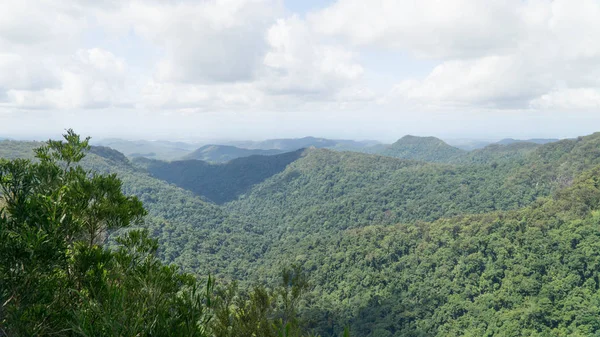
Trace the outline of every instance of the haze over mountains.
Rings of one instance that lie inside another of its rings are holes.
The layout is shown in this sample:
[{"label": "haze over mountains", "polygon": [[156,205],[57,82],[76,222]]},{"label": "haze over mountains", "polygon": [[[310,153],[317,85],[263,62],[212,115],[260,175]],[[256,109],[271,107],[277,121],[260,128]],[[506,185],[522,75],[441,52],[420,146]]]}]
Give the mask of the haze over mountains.
[{"label": "haze over mountains", "polygon": [[96,142],[94,144],[110,147],[122,152],[129,157],[142,157],[161,160],[186,160],[195,159],[213,163],[223,163],[236,158],[247,157],[253,155],[274,155],[310,147],[331,149],[338,151],[347,151],[378,154],[400,158],[422,160],[446,161],[466,152],[481,149],[491,144],[509,145],[515,143],[526,143],[543,144],[559,140],[557,139],[536,139],[520,140],[507,138],[496,142],[491,142],[472,140],[454,140],[455,147],[435,137],[421,137],[406,135],[393,144],[385,144],[375,141],[365,141],[343,140],[309,137],[291,139],[276,139],[261,141],[226,141],[204,145],[193,143],[162,141],[130,141],[119,139],[107,139]]}]

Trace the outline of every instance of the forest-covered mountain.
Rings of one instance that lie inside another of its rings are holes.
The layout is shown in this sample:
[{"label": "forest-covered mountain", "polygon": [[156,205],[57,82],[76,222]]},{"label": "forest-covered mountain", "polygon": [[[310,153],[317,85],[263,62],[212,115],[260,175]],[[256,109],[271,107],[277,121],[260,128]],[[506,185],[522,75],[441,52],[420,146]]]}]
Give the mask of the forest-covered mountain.
[{"label": "forest-covered mountain", "polygon": [[93,142],[93,145],[110,147],[121,152],[127,156],[133,158],[140,157],[159,160],[187,160],[194,159],[217,163],[223,163],[233,159],[257,155],[271,155],[294,151],[304,148],[314,147],[319,148],[327,148],[342,151],[350,151],[375,153],[383,149],[383,145],[376,141],[363,141],[328,139],[313,137],[305,137],[303,138],[295,138],[273,139],[262,141],[227,141],[199,146],[194,143],[163,141],[129,140],[110,138]]},{"label": "forest-covered mountain", "polygon": [[141,158],[136,158],[132,161],[136,166],[141,167],[153,176],[193,192],[198,195],[218,204],[234,200],[247,191],[253,186],[282,171],[291,163],[299,158],[304,150],[297,151],[268,156],[255,155],[243,158],[234,159],[225,163],[213,164],[199,160],[188,160],[168,162]]},{"label": "forest-covered mountain", "polygon": [[197,149],[191,153],[184,156],[180,159],[187,160],[200,160],[215,163],[222,163],[227,162],[233,159],[252,156],[253,155],[273,155],[283,153],[286,151],[275,149],[270,149],[266,150],[260,149],[248,149],[227,145],[206,145]]},{"label": "forest-covered mountain", "polygon": [[306,137],[295,139],[275,139],[255,142],[251,141],[228,142],[229,145],[206,145],[183,157],[181,159],[185,160],[194,159],[217,163],[223,163],[233,159],[246,157],[254,155],[272,155],[295,151],[305,148],[326,148],[341,151],[350,151],[375,153],[381,150],[381,145],[374,141],[364,141],[360,142],[351,140],[338,140],[310,137]]},{"label": "forest-covered mountain", "polygon": [[383,150],[379,154],[392,157],[399,158],[425,161],[436,162],[448,162],[453,161],[467,153],[466,151],[453,147],[449,145],[440,139],[433,137],[419,137],[408,135],[403,137]]},{"label": "forest-covered mountain", "polygon": [[[95,171],[116,173],[123,181],[125,193],[138,196],[150,213],[142,226],[160,242],[159,257],[167,263],[175,263],[185,270],[202,275],[212,273],[219,280],[238,280],[242,289],[253,283],[274,285],[282,268],[296,263],[307,273],[310,285],[299,312],[306,330],[325,336],[339,336],[347,326],[355,336],[564,335],[593,335],[599,332],[600,243],[600,133],[541,145],[532,143],[496,144],[469,152],[455,149],[435,139],[408,138],[397,144],[408,159],[314,148],[270,156],[254,156],[233,160],[221,165],[196,160],[169,162],[137,158],[133,162],[117,151],[100,147],[92,148],[82,165]],[[31,157],[36,143],[0,141],[0,158]]]},{"label": "forest-covered mountain", "polygon": [[380,144],[376,141],[360,141],[348,140],[330,139],[314,137],[305,137],[301,138],[292,138],[272,139],[261,141],[247,141],[229,142],[228,144],[243,148],[252,149],[273,150],[294,151],[303,148],[315,147],[316,148],[343,149],[349,150],[352,149],[360,149]]},{"label": "forest-covered mountain", "polygon": [[507,145],[515,143],[521,143],[525,142],[526,143],[545,144],[558,141],[560,140],[551,138],[550,139],[542,138],[535,138],[522,140],[520,139],[506,138],[497,142],[497,144],[503,145]]}]

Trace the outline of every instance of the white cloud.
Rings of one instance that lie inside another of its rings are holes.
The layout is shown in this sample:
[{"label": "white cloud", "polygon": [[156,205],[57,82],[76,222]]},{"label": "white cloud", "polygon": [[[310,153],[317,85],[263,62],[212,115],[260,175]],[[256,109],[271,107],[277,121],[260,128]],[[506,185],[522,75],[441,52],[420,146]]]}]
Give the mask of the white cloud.
[{"label": "white cloud", "polygon": [[160,2],[134,1],[124,7],[116,17],[108,16],[107,21],[117,20],[131,24],[136,33],[144,37],[163,50],[165,57],[158,66],[156,76],[159,81],[191,83],[252,81],[266,48],[263,36],[265,31],[275,19],[280,10],[280,2],[273,0],[216,0],[197,2]]},{"label": "white cloud", "polygon": [[531,106],[534,108],[543,109],[586,110],[595,110],[600,109],[600,88],[582,88],[578,89],[566,89],[553,91],[531,101]]},{"label": "white cloud", "polygon": [[256,107],[260,107],[263,101],[264,95],[251,84],[246,83],[228,84],[214,84],[210,85],[196,84],[181,84],[150,81],[145,86],[142,91],[143,100],[145,107],[156,110],[175,110],[187,112],[194,111],[198,112],[217,111],[246,111]]},{"label": "white cloud", "polygon": [[335,4],[311,16],[311,21],[316,30],[329,35],[342,37],[356,45],[407,50],[418,55],[430,57],[470,57],[487,53],[491,51],[500,52],[512,46],[522,33],[518,14],[514,9],[519,7],[522,1],[518,0],[498,1],[463,0],[447,0],[443,1],[431,0],[376,0],[372,1],[354,0],[338,0]]},{"label": "white cloud", "polygon": [[279,94],[285,94],[309,96],[315,96],[323,98],[333,95],[341,88],[349,86],[362,75],[364,70],[356,60],[355,54],[340,46],[322,42],[310,29],[307,24],[296,16],[285,19],[280,19],[267,31],[267,40],[271,50],[264,56],[265,73],[264,86],[268,92]]},{"label": "white cloud", "polygon": [[13,1],[0,1],[0,48],[5,51],[25,53],[32,48],[49,53],[62,53],[64,50],[79,44],[81,35],[89,25],[86,14],[89,10],[80,1],[24,0]]},{"label": "white cloud", "polygon": [[339,0],[336,4],[312,16],[311,21],[316,28],[325,34],[344,37],[353,43],[368,48],[389,48],[402,50],[418,56],[440,58],[439,64],[424,78],[403,79],[392,89],[389,97],[397,96],[392,102],[411,102],[435,108],[447,105],[500,109],[535,109],[565,106],[570,100],[563,97],[585,92],[586,97],[594,96],[600,86],[600,3],[593,0],[570,1],[562,0],[497,1],[485,2],[473,0],[433,1],[377,1],[367,7],[364,2],[352,0]]},{"label": "white cloud", "polygon": [[598,108],[600,92],[600,2],[596,0],[490,0],[420,0],[338,0],[331,5],[306,15],[286,12],[283,0],[101,0],[9,0],[0,2],[0,109],[15,116],[32,109],[39,109],[35,116],[45,113],[54,116],[94,109],[98,115],[129,109],[132,116],[138,113],[175,116],[200,113],[197,120],[221,115],[279,119],[286,114],[316,119],[321,118],[359,120],[358,114],[378,114],[379,120],[389,114],[390,120],[404,121],[411,110],[426,113],[468,111],[488,116],[522,112],[591,111]]},{"label": "white cloud", "polygon": [[17,53],[0,53],[0,92],[11,89],[26,90],[34,90],[43,88],[56,86],[58,81],[49,64],[44,64],[44,61],[33,59]]},{"label": "white cloud", "polygon": [[125,62],[107,51],[97,48],[85,50],[80,50],[75,53],[69,62],[57,69],[58,87],[46,88],[35,90],[12,88],[7,91],[8,105],[23,109],[45,109],[56,108],[63,109],[86,108],[104,108],[114,106],[125,106],[131,104],[124,95],[125,91],[126,69]]},{"label": "white cloud", "polygon": [[404,81],[395,88],[395,93],[409,100],[418,102],[433,103],[437,105],[472,105],[493,108],[511,108],[527,106],[530,99],[545,93],[552,89],[553,81],[551,74],[542,71],[522,57],[512,56],[489,56],[472,60],[462,60],[448,61],[436,66],[430,74],[423,80]]}]

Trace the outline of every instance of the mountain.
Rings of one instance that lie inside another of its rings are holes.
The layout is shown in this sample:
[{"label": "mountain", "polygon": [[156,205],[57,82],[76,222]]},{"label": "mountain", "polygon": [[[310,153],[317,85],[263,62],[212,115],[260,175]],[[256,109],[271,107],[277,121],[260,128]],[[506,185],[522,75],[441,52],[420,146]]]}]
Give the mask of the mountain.
[{"label": "mountain", "polygon": [[273,139],[262,141],[247,141],[231,142],[227,144],[243,148],[251,149],[274,150],[281,150],[287,152],[310,147],[335,149],[352,151],[370,147],[379,144],[379,142],[370,140],[364,141],[344,140],[330,139],[311,137],[302,137],[304,138],[284,139]]},{"label": "mountain", "polygon": [[114,138],[109,139],[104,139],[93,143],[94,145],[110,147],[123,153],[129,157],[144,157],[154,159],[169,160],[178,159],[192,152],[197,148],[197,144],[193,144],[181,142],[157,141],[137,140],[133,141]]},{"label": "mountain", "polygon": [[451,162],[456,160],[466,154],[467,152],[451,146],[440,139],[433,137],[420,137],[408,135],[403,137],[380,152],[379,154],[391,157],[416,160],[432,162]]},{"label": "mountain", "polygon": [[513,165],[516,163],[522,162],[533,152],[541,146],[540,144],[525,142],[518,142],[505,145],[495,144],[488,145],[483,148],[473,150],[461,158],[457,161],[464,164],[492,164],[496,165],[503,162]]},{"label": "mountain", "polygon": [[197,195],[219,204],[236,199],[250,188],[285,169],[287,165],[303,156],[303,149],[292,152],[269,156],[254,155],[242,158],[234,159],[225,163],[213,164],[198,160],[189,160],[168,162],[139,158],[133,159],[136,165],[145,169],[153,176],[191,191]]},{"label": "mountain", "polygon": [[485,140],[469,139],[443,139],[446,143],[452,146],[466,151],[470,151],[483,148],[493,142]]},{"label": "mountain", "polygon": [[597,318],[600,310],[596,303],[599,295],[600,250],[600,166],[579,175],[571,187],[563,189],[552,198],[546,198],[518,211],[498,212],[441,219],[434,222],[412,222],[390,226],[371,226],[341,231],[335,234],[304,237],[296,245],[289,239],[286,249],[268,252],[266,259],[273,263],[287,259],[296,260],[310,270],[315,287],[312,294],[313,305],[323,310],[308,313],[328,319],[319,321],[319,331],[324,334],[339,332],[341,326],[349,326],[355,336],[579,336],[598,334]]},{"label": "mountain", "polygon": [[[158,238],[161,248],[158,255],[167,263],[176,263],[186,270],[202,274],[211,274],[224,278],[230,278],[237,273],[247,274],[239,271],[243,266],[239,264],[262,255],[262,249],[259,245],[250,250],[246,249],[261,241],[253,225],[245,224],[238,218],[229,217],[228,212],[215,204],[162,180],[154,178],[147,172],[133,165],[128,158],[121,153],[111,148],[93,146],[88,154],[81,163],[83,167],[102,173],[116,174],[123,181],[123,188],[126,194],[138,196],[149,213],[142,227],[149,229],[153,236]],[[33,159],[33,149],[39,147],[43,143],[19,141],[1,141],[0,146],[0,158],[12,159],[19,158]],[[242,251],[229,249],[232,247],[245,247]],[[112,235],[117,236],[120,231]]]},{"label": "mountain", "polygon": [[527,142],[525,143],[545,144],[558,141],[560,140],[558,139],[529,139],[523,140],[508,138],[501,140],[497,142],[497,144],[506,145],[510,145],[508,144]]},{"label": "mountain", "polygon": [[254,155],[273,155],[282,153],[286,151],[274,149],[269,150],[255,149],[246,149],[233,146],[223,145],[206,145],[181,158],[184,160],[189,160],[193,159],[216,163],[223,163],[236,158],[247,157]]},{"label": "mountain", "polygon": [[[238,281],[242,290],[255,282],[270,287],[280,282],[279,272],[284,266],[299,265],[308,274],[310,286],[302,299],[301,317],[310,331],[323,336],[339,336],[347,326],[353,336],[374,336],[593,335],[600,333],[598,300],[600,289],[600,133],[541,145],[532,143],[495,144],[469,152],[457,150],[433,138],[408,137],[398,144],[402,155],[411,159],[316,148],[270,156],[250,156],[215,165],[196,160],[168,162],[138,158],[132,160],[115,150],[95,146],[82,164],[97,171],[115,173],[123,180],[125,193],[138,195],[150,213],[143,225],[160,243],[159,255],[164,262],[178,264],[183,270],[205,275],[209,272],[219,280]],[[30,157],[34,143],[0,141],[0,157]]]},{"label": "mountain", "polygon": [[317,148],[326,148],[341,151],[367,152],[374,153],[379,151],[378,142],[374,141],[333,140],[329,139],[309,137],[294,139],[274,139],[257,142],[251,141],[239,141],[227,143],[230,145],[222,145],[214,144],[206,145],[181,158],[183,160],[197,159],[215,163],[222,163],[237,158],[247,157],[253,155],[272,155],[295,151],[300,149],[312,147]]}]

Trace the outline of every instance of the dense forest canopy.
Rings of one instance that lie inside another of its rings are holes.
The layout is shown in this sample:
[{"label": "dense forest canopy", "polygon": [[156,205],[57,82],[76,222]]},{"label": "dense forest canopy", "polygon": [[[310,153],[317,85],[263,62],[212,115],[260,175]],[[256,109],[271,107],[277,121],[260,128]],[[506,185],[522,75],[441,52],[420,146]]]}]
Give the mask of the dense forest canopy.
[{"label": "dense forest canopy", "polygon": [[[53,335],[66,336],[301,336],[301,327],[296,306],[308,286],[303,271],[297,267],[283,269],[281,285],[270,289],[258,285],[246,292],[238,292],[235,283],[216,287],[210,276],[205,282],[190,274],[182,273],[176,266],[163,264],[157,257],[158,241],[150,237],[147,230],[130,230],[115,238],[113,247],[106,246],[106,237],[111,231],[142,225],[146,211],[137,197],[123,194],[122,183],[115,174],[106,174],[84,169],[78,164],[90,149],[88,143],[69,129],[64,141],[50,141],[34,150],[35,159],[0,160],[0,192],[3,200],[0,208],[0,336],[15,336]],[[99,148],[92,151],[122,161],[124,156],[113,150]]]},{"label": "dense forest canopy", "polygon": [[[190,335],[242,336],[248,330],[258,336],[273,336],[289,327],[290,336],[304,334],[372,336],[594,335],[600,332],[600,261],[600,134],[548,143],[516,142],[469,151],[455,149],[435,138],[406,137],[394,145],[397,152],[388,156],[313,148],[269,156],[250,156],[215,165],[198,160],[165,162],[140,158],[134,160],[108,147],[91,147],[84,158],[79,155],[88,149],[87,143],[70,132],[63,143],[0,142],[2,183],[7,190],[2,191],[2,280],[0,327],[18,336],[44,332],[34,324],[49,314],[43,329],[66,329],[64,334],[111,335],[127,334],[158,335],[171,329]],[[147,316],[134,300],[123,317],[114,317],[114,308],[127,302],[105,302],[117,294],[161,303]],[[29,269],[23,271],[37,291],[26,295],[10,266],[17,260]],[[74,202],[87,194],[108,198],[97,207]],[[140,282],[165,282],[152,294],[140,292]],[[146,323],[158,316],[163,320],[151,330]],[[68,226],[61,228],[55,223],[68,213]],[[139,318],[137,325],[128,323],[126,331],[113,329]],[[112,279],[132,279],[117,287]],[[53,239],[38,245],[39,234]],[[30,258],[9,247],[22,247]],[[76,267],[82,274],[63,273]],[[182,306],[195,308],[188,316]],[[36,257],[49,249],[53,255]],[[80,193],[67,198],[60,193]],[[181,298],[188,293],[194,301]]]}]

